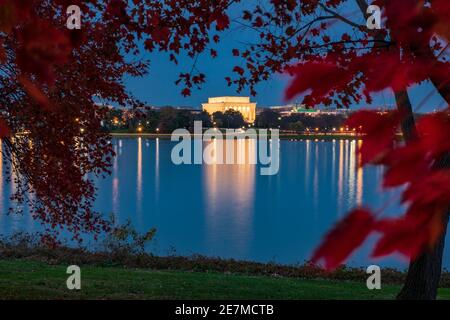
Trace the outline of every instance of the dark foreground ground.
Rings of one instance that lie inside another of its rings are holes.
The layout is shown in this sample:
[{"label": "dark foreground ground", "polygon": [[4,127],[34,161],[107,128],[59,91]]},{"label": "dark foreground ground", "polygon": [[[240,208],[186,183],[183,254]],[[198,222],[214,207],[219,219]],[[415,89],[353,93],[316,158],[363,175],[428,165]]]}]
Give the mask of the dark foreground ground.
[{"label": "dark foreground ground", "polygon": [[[80,248],[59,247],[55,248],[43,247],[25,237],[20,236],[11,241],[0,241],[0,299],[393,299],[400,290],[406,274],[398,270],[383,268],[381,274],[382,290],[368,290],[366,286],[367,275],[365,268],[350,268],[343,266],[331,274],[312,264],[284,265],[207,257],[196,255],[187,257],[171,255],[163,257],[145,253],[128,245],[107,246],[105,251],[92,251]],[[69,265],[78,265],[81,269],[81,291],[67,290],[66,281],[69,276],[66,272]],[[441,279],[439,299],[450,299],[450,272],[444,272]]]},{"label": "dark foreground ground", "polygon": [[[206,272],[163,270],[110,266],[88,265],[81,265],[81,290],[77,291],[68,290],[66,286],[66,279],[70,275],[66,274],[67,264],[40,261],[33,258],[8,258],[0,260],[0,299],[393,299],[400,289],[400,285],[394,284],[383,284],[381,290],[367,290],[365,281],[326,279],[305,279],[275,275],[270,276],[221,273],[214,271]],[[450,288],[442,288],[439,293],[439,299],[450,299]]]}]

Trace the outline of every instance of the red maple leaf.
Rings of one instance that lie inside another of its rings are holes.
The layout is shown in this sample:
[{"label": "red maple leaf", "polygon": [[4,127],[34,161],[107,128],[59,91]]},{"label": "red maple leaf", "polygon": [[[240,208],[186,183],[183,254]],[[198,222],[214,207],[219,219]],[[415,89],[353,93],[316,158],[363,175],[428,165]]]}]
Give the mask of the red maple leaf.
[{"label": "red maple leaf", "polygon": [[351,212],[328,233],[322,243],[314,253],[311,259],[313,263],[316,263],[323,259],[327,270],[333,270],[345,261],[354,250],[359,247],[368,236],[374,229],[375,223],[375,219],[373,215],[369,210],[362,208],[358,208]]},{"label": "red maple leaf", "polygon": [[394,140],[398,124],[401,118],[398,112],[383,113],[367,110],[362,110],[352,114],[346,122],[346,125],[352,128],[358,128],[361,132],[365,133],[362,146],[358,151],[361,155],[361,159],[362,165],[370,162],[375,163],[382,161],[383,157],[394,147]]},{"label": "red maple leaf", "polygon": [[418,256],[425,250],[433,247],[443,231],[443,216],[441,211],[434,211],[429,207],[421,207],[415,206],[404,216],[399,218],[385,219],[377,223],[377,231],[381,232],[382,236],[378,241],[372,253],[372,257],[377,258],[389,255],[393,253],[397,252],[410,259],[414,259]]}]

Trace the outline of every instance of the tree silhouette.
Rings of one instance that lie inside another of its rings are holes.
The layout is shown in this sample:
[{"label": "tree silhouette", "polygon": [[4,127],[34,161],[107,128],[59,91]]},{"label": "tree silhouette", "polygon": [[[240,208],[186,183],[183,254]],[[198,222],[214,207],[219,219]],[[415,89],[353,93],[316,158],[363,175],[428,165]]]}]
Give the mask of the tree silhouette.
[{"label": "tree silhouette", "polygon": [[[259,31],[261,40],[239,54],[245,61],[245,68],[235,68],[236,79],[227,78],[228,83],[237,85],[239,90],[247,86],[253,89],[257,83],[268,78],[273,74],[288,71],[294,78],[285,92],[288,100],[300,94],[304,95],[303,103],[311,107],[321,104],[347,107],[354,103],[371,102],[373,93],[388,89],[393,90],[398,111],[383,115],[372,111],[359,112],[349,119],[348,124],[366,134],[361,151],[363,162],[386,166],[388,170],[384,182],[384,188],[407,186],[402,199],[408,208],[404,216],[391,220],[376,217],[367,209],[357,209],[333,229],[313,256],[314,261],[325,260],[327,268],[332,269],[341,264],[373,231],[382,234],[373,255],[382,256],[398,252],[412,260],[405,286],[399,297],[435,299],[442,266],[443,247],[448,218],[449,192],[450,172],[448,168],[449,136],[450,132],[448,110],[423,117],[416,127],[407,88],[428,79],[446,101],[450,102],[449,65],[447,55],[450,5],[447,1],[391,0],[374,2],[383,9],[385,28],[370,30],[366,26],[368,4],[364,0],[348,1],[271,1],[272,8],[257,5],[255,9],[244,14],[242,23]],[[405,144],[394,144],[396,129],[402,129]],[[361,14],[348,16],[338,12],[356,9]]]},{"label": "tree silhouette", "polygon": [[[255,85],[278,73],[289,73],[293,78],[286,91],[286,99],[304,94],[303,103],[311,107],[321,104],[348,107],[354,103],[371,102],[373,93],[388,89],[394,92],[397,110],[386,114],[369,111],[357,112],[347,123],[365,134],[361,150],[362,164],[384,165],[387,169],[383,186],[387,188],[403,186],[402,200],[407,208],[403,215],[390,219],[383,218],[364,208],[356,208],[330,232],[314,255],[313,261],[324,260],[329,270],[337,267],[373,232],[382,234],[372,255],[381,256],[398,252],[412,259],[406,284],[399,297],[435,299],[440,275],[450,196],[449,142],[450,129],[449,110],[424,116],[416,124],[408,94],[408,87],[429,80],[444,99],[450,103],[450,68],[447,55],[450,8],[449,0],[378,0],[374,2],[383,9],[383,29],[370,30],[366,26],[368,4],[363,0],[269,0],[263,5],[257,1],[242,12],[242,19],[230,19],[228,9],[239,0],[170,0],[160,1],[0,0],[0,137],[4,142],[5,158],[16,173],[18,188],[13,198],[30,203],[33,216],[47,226],[43,240],[55,242],[54,233],[61,228],[71,230],[77,240],[82,232],[98,233],[110,227],[91,207],[96,192],[88,174],[101,175],[108,174],[113,152],[107,136],[100,130],[100,121],[107,111],[98,101],[137,107],[142,105],[128,93],[123,83],[123,76],[144,76],[148,62],[139,59],[141,51],[164,51],[175,64],[181,51],[196,60],[203,51],[214,57],[219,53],[212,46],[220,41],[220,32],[230,27],[230,23],[256,31],[257,40],[245,49],[233,49],[233,55],[243,60],[225,80],[239,90],[248,87],[255,94]],[[207,79],[194,65],[190,73],[181,73],[177,82],[183,84],[182,95],[189,95],[193,87],[198,87]],[[65,26],[67,6],[79,5],[83,13],[82,30],[68,30]],[[402,130],[405,142],[395,144],[395,132]],[[358,13],[349,15],[341,13],[351,10]]]}]

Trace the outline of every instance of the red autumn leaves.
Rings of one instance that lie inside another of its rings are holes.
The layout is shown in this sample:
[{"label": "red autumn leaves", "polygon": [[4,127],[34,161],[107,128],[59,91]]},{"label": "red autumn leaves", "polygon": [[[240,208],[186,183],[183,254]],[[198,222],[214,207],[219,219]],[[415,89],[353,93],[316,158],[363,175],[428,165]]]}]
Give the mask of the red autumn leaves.
[{"label": "red autumn leaves", "polygon": [[364,91],[366,95],[389,88],[397,92],[413,84],[418,83],[431,77],[446,79],[450,73],[450,63],[439,63],[439,68],[435,68],[436,63],[435,59],[429,59],[413,57],[409,57],[397,50],[374,52],[359,56],[349,54],[345,57],[335,54],[330,54],[324,58],[317,59],[313,62],[303,63],[286,69],[292,75],[293,79],[287,89],[285,95],[286,99],[291,99],[297,95],[311,91],[304,99],[304,103],[311,106],[326,102],[332,95],[344,92],[354,85],[353,82],[356,78],[364,83]]},{"label": "red autumn leaves", "polygon": [[[143,56],[143,51],[151,52],[155,50],[166,52],[175,63],[182,52],[193,58],[209,48],[210,43],[219,41],[218,32],[228,28],[230,21],[227,10],[236,0],[161,1],[93,0],[86,1],[76,0],[0,0],[0,61],[2,69],[0,85],[2,89],[0,96],[0,138],[5,138],[3,147],[7,154],[14,154],[15,164],[11,169],[16,171],[18,177],[13,199],[22,204],[28,204],[33,218],[45,226],[45,232],[55,236],[62,230],[66,230],[79,240],[82,233],[91,233],[95,236],[109,228],[108,222],[93,207],[96,192],[91,176],[101,176],[109,174],[113,150],[100,123],[109,109],[95,103],[101,100],[119,106],[135,107],[143,105],[126,90],[124,78],[144,76],[148,72],[149,63]],[[198,86],[205,81],[205,75],[190,65],[191,73],[180,73],[180,78],[186,86],[182,94],[189,95],[191,86]],[[81,30],[67,30],[66,25],[68,16],[66,12],[69,5],[78,5],[81,9]],[[19,132],[23,134],[13,141],[7,138]],[[32,193],[34,197],[28,197],[26,193]]]},{"label": "red autumn leaves", "polygon": [[61,66],[68,61],[74,45],[74,41],[68,31],[60,28],[56,28],[55,25],[40,17],[33,9],[32,5],[26,1],[4,0],[0,2],[0,15],[2,20],[0,24],[0,31],[4,33],[6,41],[1,40],[0,51],[0,57],[3,56],[2,63],[6,62],[6,48],[8,47],[10,51],[14,52],[14,58],[18,71],[17,80],[22,86],[25,92],[40,105],[45,108],[49,108],[50,104],[47,94],[44,90],[44,86],[53,84],[55,80],[54,68]]},{"label": "red autumn leaves", "polygon": [[325,261],[325,268],[329,270],[333,269],[340,265],[353,251],[361,245],[368,235],[372,232],[375,219],[370,211],[360,208],[362,209],[356,209],[349,214],[327,234],[322,245],[316,250],[311,261],[316,262],[322,259]]},{"label": "red autumn leaves", "polygon": [[450,150],[450,110],[423,116],[417,123],[417,138],[404,143],[394,142],[394,137],[403,118],[398,112],[383,114],[372,111],[358,111],[348,119],[348,125],[360,127],[364,134],[362,148],[359,149],[364,164],[382,165],[386,167],[383,184],[384,188],[403,186],[401,201],[407,208],[403,216],[396,218],[384,218],[376,215],[367,209],[355,209],[329,233],[311,258],[314,263],[324,260],[326,269],[332,270],[345,261],[353,251],[359,247],[370,234],[380,235],[371,256],[376,258],[396,253],[413,259],[426,250],[433,248],[441,236],[445,226],[445,218],[450,202],[450,169],[440,169],[440,163]]},{"label": "red autumn leaves", "polygon": [[[13,44],[16,55],[16,62],[23,74],[35,76],[41,83],[51,83],[54,79],[54,75],[53,68],[67,62],[73,45],[71,38],[67,32],[63,31],[40,17],[33,9],[32,5],[28,1],[6,0],[0,1],[0,31],[13,36],[16,41]],[[0,55],[5,55],[5,50],[3,42],[0,48]],[[60,24],[64,27],[64,21]]]},{"label": "red autumn leaves", "polygon": [[[293,78],[284,96],[289,100],[298,95],[304,95],[303,103],[309,106],[319,105],[348,107],[354,102],[371,101],[371,94],[387,89],[406,96],[408,87],[428,79],[444,99],[450,104],[450,64],[447,59],[448,53],[445,49],[449,39],[449,24],[450,2],[446,0],[428,2],[413,0],[379,0],[374,3],[383,9],[383,30],[371,31],[362,26],[353,26],[353,33],[346,33],[339,37],[325,34],[327,26],[313,28],[307,33],[295,39],[268,39],[264,46],[270,51],[268,55],[271,69],[275,71],[287,71]],[[377,234],[378,240],[372,253],[373,258],[398,253],[413,259],[426,250],[433,248],[443,233],[450,203],[450,170],[442,164],[450,152],[450,136],[449,109],[442,112],[422,116],[415,127],[412,121],[413,115],[399,112],[379,113],[372,111],[363,111],[353,114],[346,124],[364,134],[362,147],[358,151],[361,157],[361,165],[370,164],[384,166],[383,189],[402,187],[401,201],[406,210],[402,216],[388,219],[367,209],[359,208],[353,211],[328,234],[313,256],[313,262],[324,261],[326,269],[334,269],[346,260],[351,253],[361,245],[368,236]],[[286,58],[277,60],[270,57],[277,51],[276,44],[280,49],[295,47],[294,59],[286,49]],[[305,17],[317,12],[318,2],[305,1],[302,13]],[[398,107],[402,110],[407,108],[401,98],[397,96]],[[285,19],[284,27],[301,28]],[[408,122],[411,126],[411,132],[404,130]],[[404,142],[398,133],[405,131]]]}]

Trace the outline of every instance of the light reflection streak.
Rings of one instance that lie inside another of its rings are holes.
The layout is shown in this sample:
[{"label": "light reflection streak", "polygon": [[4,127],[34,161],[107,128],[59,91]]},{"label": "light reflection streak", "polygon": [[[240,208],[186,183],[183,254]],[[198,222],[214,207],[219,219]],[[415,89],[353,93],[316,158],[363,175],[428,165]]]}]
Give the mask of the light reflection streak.
[{"label": "light reflection streak", "polygon": [[336,177],[335,178],[336,171],[336,142],[333,138],[332,145],[332,151],[331,170],[331,177],[332,181],[331,182],[332,190],[333,194],[335,191]]},{"label": "light reflection streak", "polygon": [[343,193],[344,173],[344,141],[340,139],[339,144],[339,160],[338,181],[338,209],[337,211],[339,216],[340,216],[342,212],[343,197]]},{"label": "light reflection streak", "polygon": [[[358,151],[358,160],[357,179],[357,187],[356,204],[359,206],[363,205],[362,204],[363,198],[363,186],[364,172],[363,168],[361,164],[362,164],[361,154]],[[358,149],[359,151],[361,147],[363,142],[362,140],[358,140]]]},{"label": "light reflection streak", "polygon": [[138,139],[137,161],[137,199],[137,212],[140,216],[142,213],[142,139],[140,136]]},{"label": "light reflection streak", "polygon": [[155,199],[158,200],[159,198],[160,178],[160,162],[159,164],[160,158],[160,154],[159,149],[160,143],[159,138],[156,138],[155,143]]},{"label": "light reflection streak", "polygon": [[304,189],[305,187],[305,192],[308,193],[309,187],[308,183],[309,181],[310,162],[310,148],[311,142],[312,141],[308,140],[306,142],[305,162],[305,182]]},{"label": "light reflection streak", "polygon": [[[207,227],[207,232],[208,242],[211,243],[211,247],[217,246],[217,241],[229,241],[231,246],[237,250],[245,251],[249,243],[247,238],[250,234],[253,209],[256,165],[253,164],[257,156],[256,139],[246,139],[239,142],[235,140],[232,145],[234,154],[241,155],[245,162],[238,164],[221,164],[214,161],[210,164],[203,164],[205,191]],[[225,148],[222,155],[226,155],[226,143],[218,143],[214,140],[203,146],[204,148],[212,143],[212,154],[217,156],[218,152],[214,149],[221,146]],[[225,235],[220,235],[218,231],[223,229],[223,223],[229,226],[230,233]],[[239,254],[244,252],[236,252]]]},{"label": "light reflection streak", "polygon": [[348,155],[349,157],[349,168],[348,166],[349,173],[348,171],[349,176],[348,177],[349,181],[348,186],[349,192],[348,197],[348,201],[354,201],[356,198],[356,190],[357,186],[355,182],[356,178],[357,169],[356,168],[356,143],[353,139],[350,143],[350,150]]},{"label": "light reflection streak", "polygon": [[119,211],[119,187],[118,166],[118,156],[119,158],[118,152],[118,148],[117,143],[114,147],[114,149],[115,155],[113,165],[113,173],[112,194],[112,211],[116,218]]},{"label": "light reflection streak", "polygon": [[319,192],[319,143],[315,141],[315,153],[314,166],[313,187],[313,193],[314,209],[314,213],[318,212]]}]

